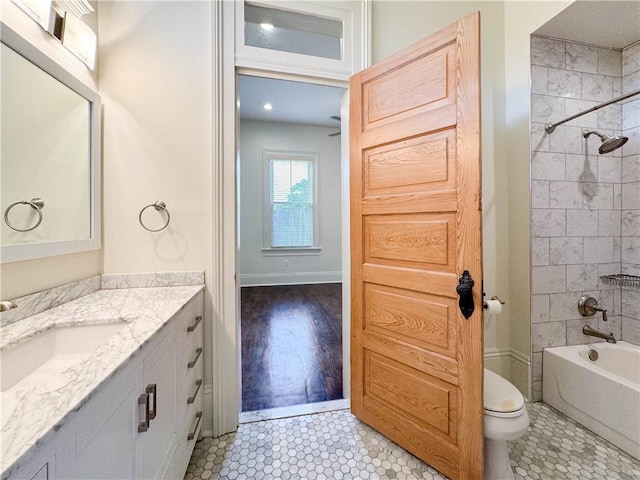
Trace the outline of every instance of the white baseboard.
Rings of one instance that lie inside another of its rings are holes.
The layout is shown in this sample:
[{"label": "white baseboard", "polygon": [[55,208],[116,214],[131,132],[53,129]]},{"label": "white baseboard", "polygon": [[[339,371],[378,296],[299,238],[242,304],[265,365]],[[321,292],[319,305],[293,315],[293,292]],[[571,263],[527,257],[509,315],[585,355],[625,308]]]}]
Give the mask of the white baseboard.
[{"label": "white baseboard", "polygon": [[338,271],[329,271],[327,272],[301,272],[283,273],[261,274],[244,274],[240,275],[240,283],[242,287],[247,286],[264,286],[287,285],[309,284],[330,283],[338,283],[342,281],[342,272]]}]

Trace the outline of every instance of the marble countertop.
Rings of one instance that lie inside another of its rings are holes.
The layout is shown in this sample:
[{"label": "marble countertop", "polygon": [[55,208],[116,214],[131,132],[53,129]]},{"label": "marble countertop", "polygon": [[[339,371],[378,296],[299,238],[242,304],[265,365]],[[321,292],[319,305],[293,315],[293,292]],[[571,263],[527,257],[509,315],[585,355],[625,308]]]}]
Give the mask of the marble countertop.
[{"label": "marble countertop", "polygon": [[86,323],[102,323],[125,322],[123,328],[94,350],[88,358],[64,372],[63,382],[58,378],[50,384],[44,382],[34,386],[23,386],[19,383],[1,393],[0,471],[3,479],[29,456],[32,450],[53,435],[65,422],[69,414],[88,401],[99,386],[118,371],[196,295],[203,289],[203,285],[115,289],[111,290],[99,290],[74,300],[0,328],[0,349],[9,348],[49,328]]}]

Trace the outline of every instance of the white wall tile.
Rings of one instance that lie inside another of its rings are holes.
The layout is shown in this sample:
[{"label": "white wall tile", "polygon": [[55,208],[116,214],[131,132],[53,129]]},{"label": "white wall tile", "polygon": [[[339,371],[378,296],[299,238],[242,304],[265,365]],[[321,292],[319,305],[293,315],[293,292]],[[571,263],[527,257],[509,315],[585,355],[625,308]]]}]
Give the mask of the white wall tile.
[{"label": "white wall tile", "polygon": [[622,94],[630,93],[631,92],[640,89],[640,71],[635,71],[637,72],[627,75],[623,76],[622,81]]},{"label": "white wall tile", "polygon": [[621,229],[621,235],[626,236],[636,236],[640,235],[640,210],[636,209],[634,210],[629,209],[629,210],[622,210]]},{"label": "white wall tile", "polygon": [[[581,127],[577,127],[562,125],[557,127],[554,133],[550,135],[549,144],[549,150],[553,152],[574,154],[578,154],[582,153],[584,140]],[[562,119],[562,115],[558,117],[554,117],[551,121],[557,121]],[[565,99],[559,99],[563,101]]]},{"label": "white wall tile", "polygon": [[627,183],[636,182],[640,181],[640,155],[634,155],[632,156],[627,156],[623,157],[622,164],[622,183]]},{"label": "white wall tile", "polygon": [[551,181],[549,184],[549,208],[578,209],[582,209],[582,199],[581,184],[577,182],[571,182]]},{"label": "white wall tile", "polygon": [[532,294],[545,294],[565,291],[566,279],[566,269],[569,267],[561,266],[532,266]]},{"label": "white wall tile", "polygon": [[532,166],[531,170],[532,180],[565,180],[565,155],[560,153],[538,152],[534,152],[532,155]]},{"label": "white wall tile", "polygon": [[591,336],[587,336],[582,333],[582,329],[585,325],[589,325],[597,329],[597,320],[580,318],[582,319],[571,320],[566,322],[566,327],[567,345],[575,345],[595,343],[604,341]]},{"label": "white wall tile", "polygon": [[536,352],[538,353],[533,353],[532,358],[532,381],[542,381],[542,356],[543,356],[542,352]]},{"label": "white wall tile", "polygon": [[571,293],[566,293],[550,294],[549,299],[550,321],[557,321],[579,319],[581,316],[577,309],[581,294],[573,292]]},{"label": "white wall tile", "polygon": [[531,123],[531,152],[542,151],[549,151],[549,134],[546,133],[543,123]]},{"label": "white wall tile", "polygon": [[583,237],[553,237],[549,239],[549,264],[554,265],[583,264]]},{"label": "white wall tile", "polygon": [[541,181],[533,180],[531,183],[531,208],[549,208],[549,181]]},{"label": "white wall tile", "polygon": [[583,72],[597,73],[598,69],[598,53],[597,48],[589,46],[567,42],[566,45],[566,69]]},{"label": "white wall tile", "polygon": [[598,161],[598,182],[613,183],[621,183],[621,174],[622,170],[621,166],[622,160],[620,157],[614,157],[602,156]]},{"label": "white wall tile", "polygon": [[598,210],[589,210],[585,209],[583,210],[568,210],[566,216],[567,236],[579,236],[579,237],[592,235],[598,231]]},{"label": "white wall tile", "polygon": [[622,254],[621,262],[628,264],[635,264],[640,265],[640,236],[636,236],[634,237],[621,237],[621,256]]},{"label": "white wall tile", "polygon": [[558,68],[565,68],[565,42],[553,40],[545,38],[533,36],[531,39],[531,64],[536,65]]},{"label": "white wall tile", "polygon": [[622,50],[622,75],[624,76],[640,71],[640,43],[631,46]]},{"label": "white wall tile", "polygon": [[613,97],[613,82],[612,77],[600,75],[582,73],[582,99],[587,100],[599,101],[601,102],[611,100]]},{"label": "white wall tile", "polygon": [[[565,102],[565,112],[566,116],[571,116],[578,113],[589,110],[598,104],[596,101],[591,101],[567,98]],[[566,123],[569,126],[575,126],[583,128],[594,129],[598,128],[598,117],[597,112],[591,112]]]},{"label": "white wall tile", "polygon": [[597,128],[602,129],[620,130],[622,127],[622,120],[621,122],[623,105],[617,104],[612,104],[596,111],[597,117]]},{"label": "white wall tile", "polygon": [[620,77],[622,74],[622,51],[599,48],[598,51],[598,73],[604,75],[608,75],[616,77]]},{"label": "white wall tile", "polygon": [[532,265],[549,265],[550,262],[549,257],[549,238],[545,237],[535,238],[531,239]]},{"label": "white wall tile", "polygon": [[621,232],[621,212],[618,210],[600,210],[598,213],[598,230],[597,232],[599,236],[620,236]]},{"label": "white wall tile", "polygon": [[[620,106],[622,110],[622,123],[621,128],[625,129],[625,130],[640,126],[640,97],[633,97],[633,99],[626,102],[621,105]],[[600,110],[606,110],[606,107]]]},{"label": "white wall tile", "polygon": [[559,121],[565,117],[565,105],[566,99],[547,95],[532,94],[531,117],[531,121],[542,123]]},{"label": "white wall tile", "polygon": [[533,295],[532,298],[531,309],[531,313],[532,323],[542,323],[549,322],[550,318],[550,300],[549,295]]},{"label": "white wall tile", "polygon": [[622,184],[614,184],[614,210],[621,210],[622,208]]},{"label": "white wall tile", "polygon": [[635,318],[623,317],[622,320],[622,333],[621,338],[622,340],[636,345],[640,345],[640,320]]},{"label": "white wall tile", "polygon": [[640,278],[640,265],[636,264],[631,264],[621,263],[621,273],[624,274],[628,275],[639,276]]},{"label": "white wall tile", "polygon": [[635,182],[629,183],[622,184],[622,209],[627,210],[635,210],[640,209],[640,182]]},{"label": "white wall tile", "polygon": [[547,93],[550,95],[578,99],[582,98],[581,95],[581,74],[577,72],[552,68],[548,70],[547,81],[548,79]]},{"label": "white wall tile", "polygon": [[640,291],[633,290],[627,289],[623,289],[621,293],[622,293],[622,315],[626,317],[640,318]]},{"label": "white wall tile", "polygon": [[557,237],[565,235],[566,227],[566,215],[565,210],[533,209],[532,212],[531,232],[533,237]]},{"label": "white wall tile", "polygon": [[548,69],[549,68],[535,65],[532,65],[531,70],[531,92],[535,94],[548,94]]},{"label": "white wall tile", "polygon": [[593,209],[613,209],[614,205],[613,199],[614,197],[614,188],[613,184],[587,183],[582,184],[583,194],[583,205],[588,208]]},{"label": "white wall tile", "polygon": [[532,334],[533,352],[541,352],[544,348],[558,346],[562,346],[566,345],[566,326],[565,322],[552,322],[548,323],[538,323],[532,325]]},{"label": "white wall tile", "polygon": [[[597,182],[597,170],[598,156],[589,156],[582,154],[565,154],[565,162],[566,166],[565,173],[567,181],[582,182]],[[561,179],[553,179],[556,180],[563,180]]]},{"label": "white wall tile", "polygon": [[[586,264],[582,265],[568,265],[566,268],[566,292],[580,292],[584,290],[597,289],[599,283],[598,266],[597,264]],[[556,290],[556,292],[560,292],[562,290]],[[544,292],[548,294],[552,292]]]},{"label": "white wall tile", "polygon": [[628,137],[628,141],[618,150],[621,151],[622,156],[629,156],[636,155],[640,154],[640,127],[635,127],[635,128],[624,130],[623,133],[624,136]]},{"label": "white wall tile", "polygon": [[622,95],[622,78],[616,78],[614,77],[612,81],[613,93],[614,98],[618,97]]},{"label": "white wall tile", "polygon": [[[610,263],[614,261],[613,237],[583,237],[584,253],[584,261],[590,263]],[[594,287],[597,288],[597,283]]]}]

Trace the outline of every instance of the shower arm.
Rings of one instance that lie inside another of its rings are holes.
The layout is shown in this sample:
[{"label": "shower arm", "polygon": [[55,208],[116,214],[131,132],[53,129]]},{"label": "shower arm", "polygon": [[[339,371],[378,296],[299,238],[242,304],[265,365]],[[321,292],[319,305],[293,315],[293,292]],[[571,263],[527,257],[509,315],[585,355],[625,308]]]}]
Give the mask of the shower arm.
[{"label": "shower arm", "polygon": [[609,105],[626,99],[634,96],[640,94],[640,89],[632,92],[625,94],[619,97],[606,102],[602,103],[591,108],[573,115],[562,120],[558,122],[552,123],[549,122],[545,124],[545,130],[548,134],[553,133],[556,127],[569,121],[591,112],[595,111],[601,108]]}]

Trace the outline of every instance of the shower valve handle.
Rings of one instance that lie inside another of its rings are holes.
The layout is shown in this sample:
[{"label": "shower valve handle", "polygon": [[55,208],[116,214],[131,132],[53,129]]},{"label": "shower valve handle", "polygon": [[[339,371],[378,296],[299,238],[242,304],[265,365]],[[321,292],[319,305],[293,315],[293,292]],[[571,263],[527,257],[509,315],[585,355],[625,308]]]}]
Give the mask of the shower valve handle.
[{"label": "shower valve handle", "polygon": [[459,307],[462,314],[467,319],[473,314],[474,308],[474,303],[472,291],[474,285],[474,281],[471,276],[468,270],[464,270],[463,274],[459,279],[459,284],[456,288],[456,291],[459,296]]}]

